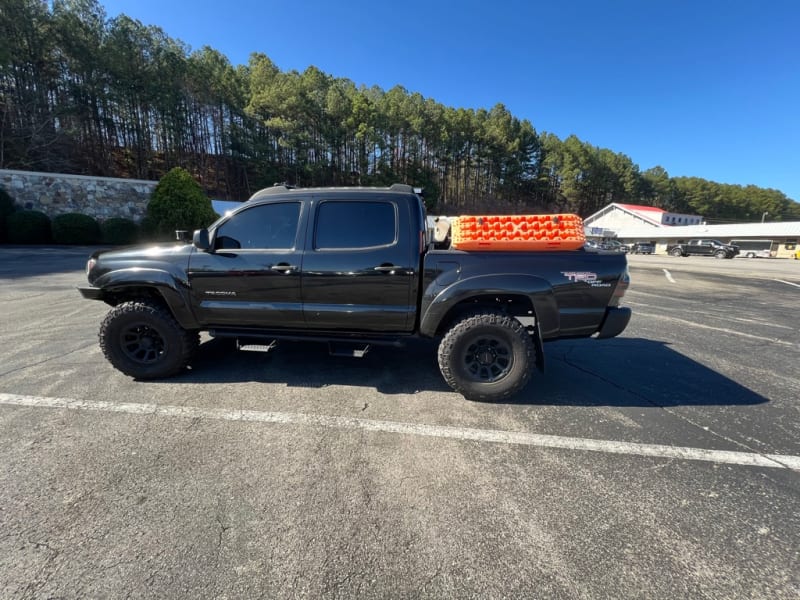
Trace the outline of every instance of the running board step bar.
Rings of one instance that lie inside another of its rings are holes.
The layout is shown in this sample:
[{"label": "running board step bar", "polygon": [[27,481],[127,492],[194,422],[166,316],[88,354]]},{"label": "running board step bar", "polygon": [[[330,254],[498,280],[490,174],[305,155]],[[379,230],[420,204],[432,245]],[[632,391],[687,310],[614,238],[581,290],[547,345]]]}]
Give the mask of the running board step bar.
[{"label": "running board step bar", "polygon": [[367,354],[371,347],[370,344],[365,344],[342,342],[328,342],[329,353],[331,356],[348,357],[362,358]]},{"label": "running board step bar", "polygon": [[273,340],[268,344],[261,344],[247,343],[243,344],[238,338],[236,342],[238,350],[247,351],[267,353],[270,352],[276,348],[278,344],[277,340]]}]

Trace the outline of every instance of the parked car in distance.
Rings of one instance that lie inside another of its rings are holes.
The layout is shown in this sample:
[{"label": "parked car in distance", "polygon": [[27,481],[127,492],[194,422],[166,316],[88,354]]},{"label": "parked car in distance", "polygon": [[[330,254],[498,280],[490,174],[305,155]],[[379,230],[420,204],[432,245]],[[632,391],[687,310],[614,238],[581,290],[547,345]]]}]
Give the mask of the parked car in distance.
[{"label": "parked car in distance", "polygon": [[600,247],[605,250],[607,250],[626,253],[628,250],[628,246],[622,243],[617,240],[607,240],[600,243]]},{"label": "parked car in distance", "polygon": [[647,242],[637,242],[630,245],[628,252],[631,254],[652,254],[655,252],[655,248],[654,244]]},{"label": "parked car in distance", "polygon": [[717,240],[709,239],[698,239],[687,242],[668,246],[667,253],[672,256],[679,257],[694,256],[712,256],[722,259],[731,259],[740,253],[737,245],[725,244]]},{"label": "parked car in distance", "polygon": [[593,240],[586,240],[585,245],[584,243],[584,248],[588,250],[599,250],[601,249],[600,245],[597,241]]},{"label": "parked car in distance", "polygon": [[611,252],[628,253],[628,246],[616,240],[585,240],[584,248],[588,250],[597,251]]}]

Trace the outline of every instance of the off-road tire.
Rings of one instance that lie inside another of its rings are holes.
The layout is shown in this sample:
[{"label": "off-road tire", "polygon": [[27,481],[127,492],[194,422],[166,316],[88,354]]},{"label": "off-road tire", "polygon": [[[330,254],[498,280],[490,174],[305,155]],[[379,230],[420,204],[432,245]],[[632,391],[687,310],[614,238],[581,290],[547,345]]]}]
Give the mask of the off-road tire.
[{"label": "off-road tire", "polygon": [[669,252],[670,255],[674,257],[679,257],[683,256],[683,251],[679,248],[675,248]]},{"label": "off-road tire", "polygon": [[524,388],[529,381],[535,361],[535,348],[531,336],[526,329],[517,319],[497,311],[487,311],[472,314],[455,323],[444,336],[438,348],[438,361],[441,372],[448,385],[469,400],[488,401],[499,401],[509,398]]},{"label": "off-road tire", "polygon": [[139,300],[122,303],[114,307],[107,315],[100,327],[99,336],[100,347],[108,361],[116,368],[127,375],[139,379],[153,379],[169,377],[185,369],[199,346],[199,334],[195,331],[188,331],[182,328],[166,308],[152,301]]}]

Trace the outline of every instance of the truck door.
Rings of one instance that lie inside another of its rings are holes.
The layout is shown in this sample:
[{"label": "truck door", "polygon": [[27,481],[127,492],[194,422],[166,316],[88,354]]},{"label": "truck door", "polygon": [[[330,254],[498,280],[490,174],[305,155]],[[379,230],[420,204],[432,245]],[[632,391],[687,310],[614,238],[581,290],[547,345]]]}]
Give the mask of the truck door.
[{"label": "truck door", "polygon": [[193,308],[199,321],[206,325],[227,325],[281,328],[300,328],[304,326],[300,288],[303,253],[302,246],[305,219],[302,202],[285,201],[258,205],[235,214],[217,228],[213,235],[213,249],[208,252],[194,252],[191,257],[188,272]]},{"label": "truck door", "polygon": [[333,198],[315,200],[310,221],[314,225],[308,228],[302,278],[303,309],[307,326],[311,328],[371,332],[405,332],[413,330],[416,310],[415,284],[419,261],[419,240],[413,237],[409,204],[381,195],[362,199],[360,194],[359,199]]},{"label": "truck door", "polygon": [[697,255],[705,253],[705,249],[703,244],[703,240],[690,240],[686,246],[686,253],[690,255]]},{"label": "truck door", "polygon": [[696,254],[709,255],[713,254],[714,250],[713,243],[709,240],[697,240]]}]

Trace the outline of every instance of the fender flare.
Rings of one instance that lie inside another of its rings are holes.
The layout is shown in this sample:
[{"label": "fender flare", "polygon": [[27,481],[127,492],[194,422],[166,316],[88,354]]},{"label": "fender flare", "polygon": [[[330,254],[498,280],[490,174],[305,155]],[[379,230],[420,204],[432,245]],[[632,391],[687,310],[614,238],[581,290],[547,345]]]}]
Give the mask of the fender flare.
[{"label": "fender flare", "polygon": [[177,278],[167,271],[156,269],[135,267],[111,271],[99,277],[93,282],[93,286],[101,289],[104,295],[117,292],[122,292],[130,288],[154,288],[164,300],[170,311],[182,327],[186,329],[197,329],[199,326],[190,308],[191,304],[188,282]]},{"label": "fender flare", "polygon": [[433,337],[441,322],[454,306],[473,297],[496,294],[501,295],[521,295],[529,298],[533,306],[537,321],[537,327],[542,340],[558,333],[560,322],[558,307],[551,284],[546,280],[537,276],[515,273],[501,274],[481,275],[460,280],[434,293],[430,293],[435,283],[424,293],[423,300],[433,297],[425,308],[420,320],[420,334],[429,337]]}]

